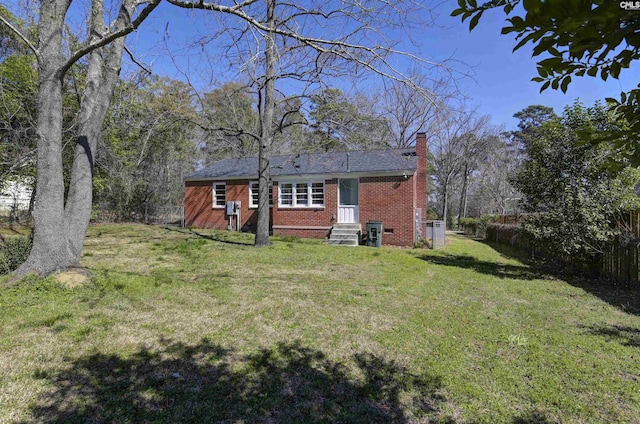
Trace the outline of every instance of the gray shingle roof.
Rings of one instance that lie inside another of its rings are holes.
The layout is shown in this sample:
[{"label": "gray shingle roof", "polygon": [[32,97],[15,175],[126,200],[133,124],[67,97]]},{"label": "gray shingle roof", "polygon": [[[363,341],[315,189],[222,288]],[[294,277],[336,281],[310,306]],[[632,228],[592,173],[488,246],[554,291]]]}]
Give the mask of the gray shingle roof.
[{"label": "gray shingle roof", "polygon": [[[270,159],[271,177],[359,173],[378,173],[415,171],[417,167],[417,158],[415,154],[415,147],[405,149],[337,152],[274,156]],[[257,178],[258,170],[258,157],[232,158],[218,161],[186,177],[186,180],[237,178]]]}]

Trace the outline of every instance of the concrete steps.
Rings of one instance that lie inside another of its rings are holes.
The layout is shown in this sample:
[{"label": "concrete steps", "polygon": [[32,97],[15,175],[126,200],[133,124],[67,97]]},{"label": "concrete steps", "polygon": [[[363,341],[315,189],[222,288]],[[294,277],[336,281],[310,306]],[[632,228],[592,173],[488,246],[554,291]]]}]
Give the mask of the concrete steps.
[{"label": "concrete steps", "polygon": [[332,245],[345,246],[358,246],[359,244],[361,232],[361,224],[335,224],[332,228],[329,240],[328,238],[328,243]]}]

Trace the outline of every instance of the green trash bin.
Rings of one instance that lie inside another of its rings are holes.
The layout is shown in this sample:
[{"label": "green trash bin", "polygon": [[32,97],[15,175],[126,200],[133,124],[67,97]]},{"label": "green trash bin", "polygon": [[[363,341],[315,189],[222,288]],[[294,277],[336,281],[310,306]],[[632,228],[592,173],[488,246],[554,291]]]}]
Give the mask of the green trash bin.
[{"label": "green trash bin", "polygon": [[380,247],[382,244],[382,236],[383,232],[382,221],[368,221],[366,224],[366,229],[368,237],[367,240],[367,245],[373,247]]}]

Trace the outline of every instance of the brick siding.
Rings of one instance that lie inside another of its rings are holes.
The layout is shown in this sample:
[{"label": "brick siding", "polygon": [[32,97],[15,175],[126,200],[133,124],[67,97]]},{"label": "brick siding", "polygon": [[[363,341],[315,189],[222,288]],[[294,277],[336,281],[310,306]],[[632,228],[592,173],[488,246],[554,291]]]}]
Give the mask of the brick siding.
[{"label": "brick siding", "polygon": [[[425,133],[418,133],[416,137],[416,153],[418,157],[418,161],[415,179],[415,188],[414,192],[415,198],[414,203],[416,208],[421,208],[422,210],[423,221],[426,221],[427,205],[427,181],[428,177],[427,170],[427,139]],[[422,224],[422,230],[423,238],[426,234],[426,224]]]},{"label": "brick siding", "polygon": [[364,232],[367,221],[383,221],[383,230],[382,241],[383,245],[412,246],[414,241],[414,218],[413,197],[414,176],[408,176],[405,180],[404,176],[391,176],[387,177],[368,177],[360,178],[360,220]]},{"label": "brick siding", "polygon": [[[213,186],[214,182],[208,181],[187,181],[185,184],[185,225],[200,228],[227,230],[229,220],[226,214],[226,207],[222,208],[213,208]],[[240,212],[242,224],[241,227],[246,231],[255,231],[257,219],[257,209],[253,208],[249,208],[249,180],[235,180],[226,182],[226,201],[237,200],[241,200],[241,208]],[[233,223],[234,229],[236,224],[234,219]]]},{"label": "brick siding", "polygon": [[[335,223],[335,219],[337,212],[337,179],[325,180],[325,199],[323,208],[277,208],[273,215],[273,225],[300,226],[331,226]],[[277,182],[274,186],[274,204],[277,204]],[[299,181],[305,181],[302,177]]]},{"label": "brick siding", "polygon": [[[367,221],[383,221],[383,245],[412,246],[415,239],[415,208],[422,208],[425,215],[427,206],[427,182],[426,161],[427,143],[425,134],[418,134],[416,141],[416,150],[418,157],[417,171],[413,175],[401,176],[365,177],[359,178],[359,219],[364,231]],[[338,178],[325,180],[325,206],[321,208],[277,208],[278,198],[277,182],[274,182],[273,197],[274,206],[271,210],[271,219],[274,235],[326,238],[329,232],[326,228],[335,224],[338,212]],[[205,228],[226,229],[228,224],[225,208],[213,208],[212,181],[188,181],[185,185],[185,225]],[[241,210],[242,228],[246,231],[255,231],[257,219],[257,209],[249,207],[249,180],[226,181],[226,200],[240,200],[242,204]],[[313,229],[303,227],[322,227]],[[299,181],[305,181],[302,176]]]}]

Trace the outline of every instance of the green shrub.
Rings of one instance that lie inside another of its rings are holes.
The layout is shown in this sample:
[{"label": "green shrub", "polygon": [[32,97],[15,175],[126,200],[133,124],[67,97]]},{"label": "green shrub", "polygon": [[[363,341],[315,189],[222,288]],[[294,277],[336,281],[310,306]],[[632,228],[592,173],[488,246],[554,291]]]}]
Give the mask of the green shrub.
[{"label": "green shrub", "polygon": [[484,215],[480,217],[480,221],[477,226],[476,236],[483,238],[487,238],[487,230],[489,225],[496,222],[498,219],[498,215]]},{"label": "green shrub", "polygon": [[31,237],[17,237],[15,238],[11,238],[6,241],[3,246],[0,246],[0,274],[7,274],[13,271],[26,260],[30,252],[32,244],[32,240]]},{"label": "green shrub", "polygon": [[488,225],[497,221],[499,216],[493,215],[484,215],[479,218],[460,218],[460,224],[465,234],[471,234],[484,239],[487,235],[487,231]]},{"label": "green shrub", "polygon": [[461,218],[460,220],[460,224],[464,226],[467,225],[476,225],[480,222],[480,218]]},{"label": "green shrub", "polygon": [[478,226],[481,223],[480,218],[460,218],[459,222],[462,230],[465,234],[469,234],[476,235]]},{"label": "green shrub", "polygon": [[440,219],[440,215],[432,208],[428,208],[423,218],[425,220],[436,220]]},{"label": "green shrub", "polygon": [[417,248],[422,248],[431,249],[432,247],[432,239],[429,239],[421,238],[415,243],[414,247]]}]

